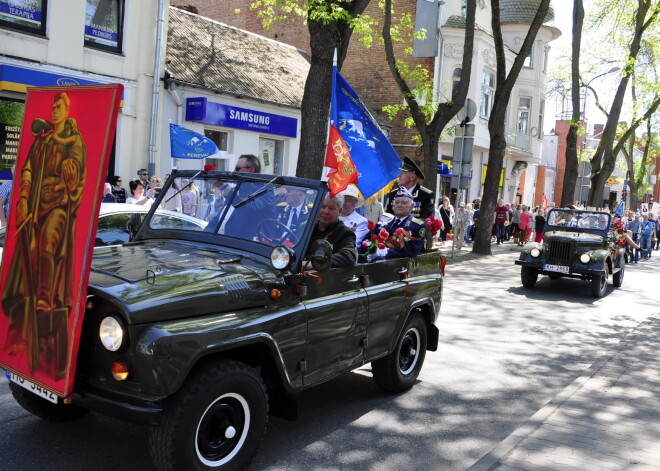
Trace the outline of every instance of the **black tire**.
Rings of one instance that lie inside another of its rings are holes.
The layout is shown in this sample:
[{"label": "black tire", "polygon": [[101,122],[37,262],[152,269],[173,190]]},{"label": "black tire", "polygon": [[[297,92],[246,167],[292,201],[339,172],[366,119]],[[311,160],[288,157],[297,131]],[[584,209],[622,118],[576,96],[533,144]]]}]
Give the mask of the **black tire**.
[{"label": "black tire", "polygon": [[427,327],[425,321],[420,313],[414,311],[409,317],[396,344],[394,351],[384,357],[372,362],[372,372],[374,380],[379,387],[389,392],[398,393],[410,389],[414,384],[421,370],[425,358],[427,343]]},{"label": "black tire", "polygon": [[264,435],[268,413],[268,398],[263,380],[255,370],[240,362],[223,360],[195,373],[166,406],[161,426],[152,428],[150,439],[150,450],[154,466],[159,470],[207,470],[224,471],[245,469],[255,454]]},{"label": "black tire", "polygon": [[591,281],[591,292],[593,297],[597,298],[601,298],[605,295],[607,287],[607,282],[608,274],[606,269],[602,274],[598,275],[593,275]]},{"label": "black tire", "polygon": [[16,384],[10,383],[9,385],[12,395],[19,405],[28,412],[36,416],[51,422],[62,422],[79,418],[87,414],[90,410],[71,404],[67,404],[61,403],[55,404],[40,397]]},{"label": "black tire", "polygon": [[521,267],[521,280],[524,287],[529,289],[534,288],[536,283],[538,279],[538,269],[533,268],[525,266]]},{"label": "black tire", "polygon": [[622,286],[623,281],[625,272],[625,263],[622,259],[619,271],[613,275],[613,285],[618,288]]}]

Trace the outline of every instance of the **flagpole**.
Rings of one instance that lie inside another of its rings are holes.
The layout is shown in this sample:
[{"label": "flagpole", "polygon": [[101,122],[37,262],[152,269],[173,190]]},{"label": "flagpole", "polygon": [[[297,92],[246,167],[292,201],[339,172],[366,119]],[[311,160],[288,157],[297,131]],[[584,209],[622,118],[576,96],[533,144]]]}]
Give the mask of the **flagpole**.
[{"label": "flagpole", "polygon": [[[332,95],[334,89],[335,75],[334,73],[337,66],[338,58],[337,48],[335,48],[333,55],[332,81],[330,93],[330,98],[331,102],[328,111],[328,116],[326,132],[326,145],[327,147],[330,137],[330,128],[332,124],[331,119]],[[328,174],[329,168],[324,165],[322,174],[321,181],[328,181]]]}]

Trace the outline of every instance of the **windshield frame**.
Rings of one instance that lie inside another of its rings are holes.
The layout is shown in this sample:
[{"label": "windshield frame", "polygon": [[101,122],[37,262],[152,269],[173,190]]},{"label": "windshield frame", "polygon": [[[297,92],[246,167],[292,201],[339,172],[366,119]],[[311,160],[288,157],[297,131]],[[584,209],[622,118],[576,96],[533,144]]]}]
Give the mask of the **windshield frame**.
[{"label": "windshield frame", "polygon": [[[613,218],[611,214],[601,211],[577,210],[566,208],[552,208],[546,216],[546,232],[555,231],[587,232],[596,234],[603,235],[612,230],[612,224]],[[587,217],[592,215],[599,216],[605,216],[609,219],[606,228],[595,228],[584,226],[580,224]],[[577,221],[577,225],[575,226],[557,225],[550,222],[553,214],[557,214],[557,218],[561,219],[563,213],[573,213]]]},{"label": "windshield frame", "polygon": [[[150,222],[156,210],[164,200],[175,179],[183,179],[230,180],[237,181],[239,185],[247,183],[252,183],[264,185],[284,186],[289,185],[303,187],[310,190],[314,190],[315,196],[307,201],[311,204],[309,219],[310,223],[306,225],[300,236],[300,240],[295,246],[290,248],[295,254],[295,261],[291,268],[298,266],[302,260],[327,191],[327,186],[325,182],[294,177],[252,173],[215,171],[174,170],[170,175],[139,229],[134,240],[138,242],[154,239],[174,239],[205,244],[252,253],[269,259],[273,248],[280,245],[268,245],[260,242],[217,233],[218,226],[212,231],[194,231],[174,229],[154,229],[150,227]],[[229,207],[239,197],[235,187],[232,192],[227,205],[223,210],[218,225],[226,217]],[[258,196],[245,205],[249,205],[263,196]]]}]

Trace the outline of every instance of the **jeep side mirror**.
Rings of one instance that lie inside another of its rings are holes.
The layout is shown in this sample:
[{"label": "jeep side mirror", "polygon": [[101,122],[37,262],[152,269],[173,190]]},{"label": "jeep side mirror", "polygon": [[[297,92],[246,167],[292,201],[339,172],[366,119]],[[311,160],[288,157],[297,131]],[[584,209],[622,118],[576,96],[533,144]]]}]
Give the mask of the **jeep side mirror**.
[{"label": "jeep side mirror", "polygon": [[330,269],[332,261],[332,245],[326,240],[321,239],[315,241],[312,243],[308,252],[312,267],[319,272],[325,272]]}]

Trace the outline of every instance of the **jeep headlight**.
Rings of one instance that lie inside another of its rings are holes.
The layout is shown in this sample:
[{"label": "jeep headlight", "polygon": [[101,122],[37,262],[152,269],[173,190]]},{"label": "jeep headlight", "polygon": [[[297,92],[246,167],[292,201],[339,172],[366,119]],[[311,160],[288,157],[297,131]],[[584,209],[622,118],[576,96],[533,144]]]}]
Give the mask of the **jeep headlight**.
[{"label": "jeep headlight", "polygon": [[124,329],[119,320],[112,316],[108,316],[101,321],[99,329],[99,337],[104,347],[108,350],[114,352],[120,349],[122,345],[124,334]]},{"label": "jeep headlight", "polygon": [[287,269],[291,265],[293,258],[293,254],[291,250],[284,246],[278,246],[273,249],[270,256],[271,263],[274,268],[278,270],[283,270]]},{"label": "jeep headlight", "polygon": [[591,260],[591,256],[587,253],[585,253],[581,255],[580,258],[581,263],[586,264]]},{"label": "jeep headlight", "polygon": [[530,251],[530,255],[534,258],[536,258],[540,256],[541,251],[537,248],[532,248]]}]

